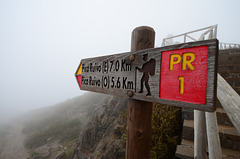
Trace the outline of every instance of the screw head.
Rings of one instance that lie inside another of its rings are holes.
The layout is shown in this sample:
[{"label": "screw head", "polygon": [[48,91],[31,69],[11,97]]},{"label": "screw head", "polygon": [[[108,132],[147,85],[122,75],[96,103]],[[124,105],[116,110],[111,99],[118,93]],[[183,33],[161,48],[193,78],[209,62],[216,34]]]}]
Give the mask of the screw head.
[{"label": "screw head", "polygon": [[133,55],[130,55],[129,59],[131,60],[129,61],[134,61],[135,57],[135,55],[131,54]]},{"label": "screw head", "polygon": [[133,91],[130,91],[130,89],[127,93],[128,96],[131,97],[134,95]]}]

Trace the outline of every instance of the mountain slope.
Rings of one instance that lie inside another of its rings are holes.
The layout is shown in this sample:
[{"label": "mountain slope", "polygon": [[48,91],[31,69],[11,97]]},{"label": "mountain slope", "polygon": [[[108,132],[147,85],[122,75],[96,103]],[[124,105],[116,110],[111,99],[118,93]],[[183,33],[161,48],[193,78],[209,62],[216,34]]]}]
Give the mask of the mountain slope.
[{"label": "mountain slope", "polygon": [[[11,154],[19,155],[18,159],[23,152],[24,156],[22,159],[31,158],[45,158],[47,159],[54,158],[60,154],[64,154],[62,158],[66,158],[71,154],[73,150],[76,146],[79,140],[79,137],[89,119],[91,119],[93,112],[102,112],[102,106],[106,99],[110,98],[111,96],[93,93],[87,93],[81,96],[73,98],[53,106],[33,110],[25,114],[19,118],[15,120],[11,126],[8,131],[0,131],[1,136],[0,137],[0,158],[14,158]],[[24,146],[29,149],[27,151]],[[11,134],[13,134],[13,138]]]},{"label": "mountain slope", "polygon": [[87,125],[84,132],[83,132],[80,144],[76,147],[75,152],[72,156],[72,158],[83,159],[91,158],[93,159],[97,159],[101,158],[108,159],[112,158],[117,159],[122,159],[125,155],[125,144],[123,139],[121,139],[123,133],[122,129],[124,128],[124,122],[121,117],[120,114],[126,110],[127,106],[127,99],[118,97],[112,97],[104,106],[104,110],[102,114],[96,115],[91,120]]},{"label": "mountain slope", "polygon": [[[2,141],[0,144],[0,156],[4,154],[6,159],[9,158],[14,158],[8,154],[18,153],[19,155],[29,153],[24,157],[28,156],[28,159],[97,159],[123,159],[125,156],[125,152],[127,108],[127,98],[123,98],[93,93],[87,93],[83,95],[66,101],[53,106],[35,110],[25,114],[23,117],[17,120],[18,128],[18,132],[21,140],[19,140],[21,144],[15,144],[17,149],[8,148],[10,143],[16,142],[9,135],[3,134],[7,140],[0,140],[7,143],[1,147]],[[166,105],[154,104],[153,109],[152,141],[151,150],[151,158],[166,158],[163,156],[168,156],[167,158],[174,158],[175,148],[181,133],[181,109],[175,107],[171,107]],[[28,150],[22,149],[24,144]],[[1,150],[6,151],[2,154]]]}]

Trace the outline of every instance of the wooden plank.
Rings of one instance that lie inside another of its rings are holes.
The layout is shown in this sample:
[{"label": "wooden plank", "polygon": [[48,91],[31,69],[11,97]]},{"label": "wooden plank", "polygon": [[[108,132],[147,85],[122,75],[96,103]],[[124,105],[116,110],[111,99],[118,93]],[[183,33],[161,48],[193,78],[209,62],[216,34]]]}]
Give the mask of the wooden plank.
[{"label": "wooden plank", "polygon": [[221,104],[229,118],[234,126],[237,130],[240,136],[240,97],[236,91],[226,82],[220,74],[218,74],[218,78],[217,87],[218,91],[217,92],[217,96]]},{"label": "wooden plank", "polygon": [[194,158],[205,159],[207,158],[207,141],[206,126],[205,113],[204,111],[194,110]]},{"label": "wooden plank", "polygon": [[[150,102],[142,101],[129,98],[128,103],[128,108],[127,127],[127,131],[126,154],[126,159],[145,159],[150,158],[150,147],[151,141],[152,123],[151,125],[152,119],[152,103]],[[134,29],[132,33],[131,46],[131,51],[140,50],[142,49],[154,47],[155,35],[155,33],[153,29],[148,27],[139,27],[135,29]]]},{"label": "wooden plank", "polygon": [[212,113],[210,112],[205,112],[206,120],[207,135],[208,141],[209,159],[218,159],[222,158],[222,152],[220,142],[218,126],[217,120],[216,111]]},{"label": "wooden plank", "polygon": [[[109,94],[118,96],[127,97],[134,99],[171,105],[207,111],[213,111],[217,108],[215,107],[216,89],[216,81],[218,46],[218,40],[214,39],[215,40],[209,40],[175,45],[164,47],[136,51],[105,56],[93,58],[83,59],[80,64],[76,72],[76,77],[81,89],[91,91]],[[207,46],[207,54],[202,56],[203,51]],[[172,65],[172,69],[171,71],[167,65]],[[180,55],[175,57],[171,52]],[[193,53],[193,56],[186,54],[184,53]],[[171,58],[168,56],[174,56]]]}]

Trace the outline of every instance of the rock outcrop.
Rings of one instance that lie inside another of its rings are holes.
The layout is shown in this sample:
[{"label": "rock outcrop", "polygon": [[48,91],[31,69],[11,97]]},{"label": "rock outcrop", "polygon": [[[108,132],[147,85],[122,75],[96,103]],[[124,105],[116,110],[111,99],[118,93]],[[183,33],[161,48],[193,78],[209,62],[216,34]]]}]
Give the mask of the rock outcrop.
[{"label": "rock outcrop", "polygon": [[123,127],[123,123],[121,123],[119,113],[125,111],[127,107],[127,99],[116,97],[111,97],[102,108],[98,108],[100,109],[105,108],[100,114],[96,109],[96,114],[92,119],[87,125],[82,135],[81,141],[77,147],[76,147],[72,156],[72,159],[110,159],[108,158],[115,159],[122,159],[125,155],[125,144],[122,138],[123,133],[121,130]]}]

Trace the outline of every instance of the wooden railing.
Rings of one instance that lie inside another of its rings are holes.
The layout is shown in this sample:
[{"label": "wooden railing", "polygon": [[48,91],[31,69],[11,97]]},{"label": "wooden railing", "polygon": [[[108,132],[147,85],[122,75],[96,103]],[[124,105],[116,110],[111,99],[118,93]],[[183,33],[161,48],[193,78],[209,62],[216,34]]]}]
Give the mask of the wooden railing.
[{"label": "wooden railing", "polygon": [[231,121],[233,125],[237,130],[240,136],[240,97],[236,91],[228,84],[220,74],[218,74],[217,92],[217,96],[220,102],[226,113]]}]

